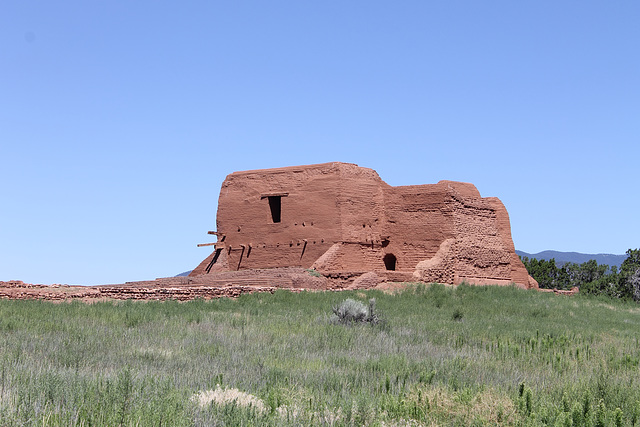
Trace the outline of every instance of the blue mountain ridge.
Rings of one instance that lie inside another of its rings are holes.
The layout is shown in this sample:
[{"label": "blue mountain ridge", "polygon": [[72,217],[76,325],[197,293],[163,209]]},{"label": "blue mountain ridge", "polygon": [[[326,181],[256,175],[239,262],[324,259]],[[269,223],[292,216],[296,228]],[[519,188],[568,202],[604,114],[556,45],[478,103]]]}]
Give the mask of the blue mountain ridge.
[{"label": "blue mountain ridge", "polygon": [[522,257],[526,256],[530,259],[534,258],[540,260],[546,260],[555,259],[557,265],[559,266],[569,262],[580,264],[593,259],[600,265],[605,264],[611,266],[615,265],[619,268],[620,266],[627,257],[627,255],[603,254],[587,254],[575,252],[565,252],[550,250],[546,250],[538,253],[532,254],[518,250],[515,253]]}]

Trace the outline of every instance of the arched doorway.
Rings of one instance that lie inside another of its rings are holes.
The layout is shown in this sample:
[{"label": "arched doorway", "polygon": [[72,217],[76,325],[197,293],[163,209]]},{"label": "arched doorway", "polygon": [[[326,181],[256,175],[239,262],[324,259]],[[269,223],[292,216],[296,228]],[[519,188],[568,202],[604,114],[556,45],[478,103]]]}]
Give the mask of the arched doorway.
[{"label": "arched doorway", "polygon": [[396,260],[397,262],[396,256],[390,253],[387,253],[383,258],[386,270],[396,270]]}]

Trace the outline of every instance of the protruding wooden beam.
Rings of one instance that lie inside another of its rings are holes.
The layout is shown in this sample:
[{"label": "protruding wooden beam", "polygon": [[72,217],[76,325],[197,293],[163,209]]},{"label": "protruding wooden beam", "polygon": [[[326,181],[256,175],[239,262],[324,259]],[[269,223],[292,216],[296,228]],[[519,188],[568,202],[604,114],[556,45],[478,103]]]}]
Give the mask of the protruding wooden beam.
[{"label": "protruding wooden beam", "polygon": [[261,199],[267,198],[270,197],[285,197],[289,195],[289,193],[287,192],[274,192],[270,193],[264,193],[260,195]]},{"label": "protruding wooden beam", "polygon": [[218,243],[203,243],[201,244],[197,244],[197,247],[214,246]]},{"label": "protruding wooden beam", "polygon": [[211,235],[218,235],[218,232],[216,231],[208,231],[207,233]]}]

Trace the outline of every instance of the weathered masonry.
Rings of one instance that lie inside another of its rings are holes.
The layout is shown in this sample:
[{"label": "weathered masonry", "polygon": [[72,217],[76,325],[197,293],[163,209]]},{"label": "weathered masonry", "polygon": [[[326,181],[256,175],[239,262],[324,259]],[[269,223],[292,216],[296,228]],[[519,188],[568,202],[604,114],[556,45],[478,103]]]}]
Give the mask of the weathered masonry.
[{"label": "weathered masonry", "polygon": [[323,164],[238,172],[228,175],[222,185],[218,204],[217,227],[215,249],[190,275],[199,275],[219,271],[296,266],[315,269],[325,275],[336,272],[399,271],[411,273],[416,280],[454,284],[465,282],[480,284],[516,284],[526,287],[537,287],[516,254],[512,240],[508,213],[498,198],[482,198],[473,184],[440,180],[438,184],[393,187],[383,182],[374,170],[350,164],[336,162]]}]

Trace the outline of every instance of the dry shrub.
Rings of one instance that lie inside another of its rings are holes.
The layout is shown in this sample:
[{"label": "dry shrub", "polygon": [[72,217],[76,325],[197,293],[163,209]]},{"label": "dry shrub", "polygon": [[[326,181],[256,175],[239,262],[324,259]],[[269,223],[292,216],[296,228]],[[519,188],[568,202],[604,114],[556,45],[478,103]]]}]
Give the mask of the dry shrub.
[{"label": "dry shrub", "polygon": [[254,408],[257,412],[262,413],[266,412],[266,407],[263,401],[257,397],[234,388],[226,388],[222,389],[220,385],[217,385],[215,390],[200,391],[193,396],[192,400],[198,403],[201,407],[205,407],[212,403],[219,405],[225,405],[234,403],[239,406],[245,408]]}]

